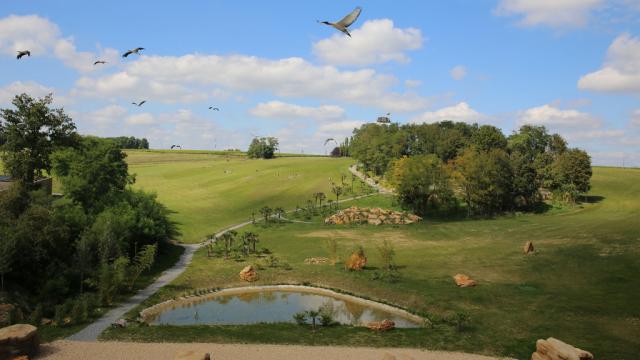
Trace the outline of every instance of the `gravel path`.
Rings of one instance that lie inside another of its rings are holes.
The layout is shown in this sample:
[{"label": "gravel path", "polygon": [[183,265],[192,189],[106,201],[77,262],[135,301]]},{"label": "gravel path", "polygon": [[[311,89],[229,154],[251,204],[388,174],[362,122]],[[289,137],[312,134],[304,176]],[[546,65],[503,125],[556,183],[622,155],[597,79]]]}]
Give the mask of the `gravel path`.
[{"label": "gravel path", "polygon": [[[194,252],[199,248],[208,244],[214,240],[208,240],[198,244],[178,244],[186,248],[184,252],[177,263],[171,268],[167,270],[153,283],[146,288],[141,290],[116,308],[112,309],[100,318],[82,330],[68,337],[67,340],[76,341],[97,341],[99,335],[112,324],[123,317],[126,313],[138,305],[162,287],[170,283],[182,273],[191,262]],[[214,239],[228,231],[239,229],[253,223],[251,221],[247,221],[226,228],[215,234]],[[341,200],[338,202],[340,203],[373,195],[374,194],[367,194]],[[296,212],[291,210],[286,213]]]},{"label": "gravel path", "polygon": [[69,337],[68,340],[83,341],[96,341],[99,335],[113,323],[124,316],[124,314],[132,309],[153,294],[159,289],[172,281],[180,275],[191,261],[193,255],[200,245],[187,245],[179,244],[186,249],[176,264],[171,268],[167,270],[153,283],[146,288],[141,290],[116,308],[111,310],[99,319],[77,333]]},{"label": "gravel path", "polygon": [[92,342],[56,341],[52,343],[41,345],[41,353],[39,357],[53,360],[62,359],[77,359],[110,360],[117,359],[130,360],[155,360],[174,359],[178,352],[187,351],[196,351],[202,353],[210,353],[211,359],[220,360],[228,359],[241,360],[252,360],[256,359],[267,360],[295,359],[316,360],[344,359],[377,360],[493,360],[497,358],[478,355],[454,352],[430,351],[415,349],[379,348],[369,348],[283,345],[216,344],[192,343],[140,343],[118,342]]},{"label": "gravel path", "polygon": [[393,194],[393,189],[390,189],[383,186],[375,182],[372,178],[368,177],[367,177],[361,172],[357,170],[357,165],[353,165],[349,167],[349,171],[358,177],[370,186],[376,189],[381,193],[386,194]]}]

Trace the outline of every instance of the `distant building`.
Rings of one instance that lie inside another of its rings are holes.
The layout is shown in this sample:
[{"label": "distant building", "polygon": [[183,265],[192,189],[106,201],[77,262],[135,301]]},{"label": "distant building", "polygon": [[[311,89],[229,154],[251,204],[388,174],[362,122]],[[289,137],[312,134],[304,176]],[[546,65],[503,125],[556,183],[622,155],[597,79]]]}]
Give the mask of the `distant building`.
[{"label": "distant building", "polygon": [[387,124],[391,122],[390,118],[386,116],[382,116],[377,118],[377,123],[380,123]]}]

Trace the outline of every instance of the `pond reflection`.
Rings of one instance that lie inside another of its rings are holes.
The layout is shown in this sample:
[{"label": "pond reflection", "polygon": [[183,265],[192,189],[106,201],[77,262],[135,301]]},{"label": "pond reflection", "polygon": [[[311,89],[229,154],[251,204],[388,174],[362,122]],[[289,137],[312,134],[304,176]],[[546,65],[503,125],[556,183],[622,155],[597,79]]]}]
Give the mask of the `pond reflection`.
[{"label": "pond reflection", "polygon": [[387,319],[395,321],[396,327],[403,328],[412,328],[421,326],[415,320],[372,306],[368,306],[346,299],[340,299],[325,295],[321,295],[304,292],[288,291],[255,291],[234,295],[228,295],[205,298],[194,302],[178,303],[175,307],[166,309],[158,314],[147,319],[150,324],[155,325],[162,324],[175,325],[218,324],[233,325],[282,322],[293,323],[293,315],[299,312],[322,309],[332,315],[333,319],[341,324],[354,325],[365,325],[371,322]]}]

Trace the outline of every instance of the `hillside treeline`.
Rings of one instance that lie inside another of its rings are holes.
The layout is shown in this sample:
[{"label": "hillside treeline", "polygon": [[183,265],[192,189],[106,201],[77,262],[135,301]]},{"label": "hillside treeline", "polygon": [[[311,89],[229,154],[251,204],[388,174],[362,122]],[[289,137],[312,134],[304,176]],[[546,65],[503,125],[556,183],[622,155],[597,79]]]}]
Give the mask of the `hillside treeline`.
[{"label": "hillside treeline", "polygon": [[375,124],[366,124],[355,130],[350,145],[350,154],[361,163],[365,170],[377,176],[382,176],[396,187],[402,205],[420,214],[452,211],[464,204],[469,215],[489,216],[505,211],[534,209],[541,202],[546,191],[553,194],[554,199],[569,202],[577,201],[579,195],[589,190],[592,171],[590,157],[585,151],[568,147],[566,142],[559,134],[550,134],[545,127],[525,125],[509,136],[505,136],[500,129],[493,126],[444,121],[432,124],[383,125]]},{"label": "hillside treeline", "polygon": [[149,149],[149,141],[145,138],[140,139],[132,136],[129,137],[124,136],[105,138],[114,142],[118,148],[123,149]]},{"label": "hillside treeline", "polygon": [[[80,137],[73,122],[61,109],[50,109],[51,96],[36,100],[23,93],[13,100],[14,108],[0,110],[1,131],[6,141],[1,147],[4,170],[16,180],[8,190],[0,192],[0,273],[1,279],[0,300],[14,303],[27,315],[32,312],[39,314],[65,316],[74,308],[79,319],[85,318],[92,305],[110,305],[119,293],[130,290],[138,277],[152,266],[159,252],[163,252],[163,244],[176,235],[176,226],[169,219],[169,210],[157,201],[155,195],[130,188],[135,179],[128,172],[125,154],[114,141],[92,137]],[[60,183],[65,196],[55,197],[34,185],[32,180],[47,174],[55,174],[55,181]]]}]

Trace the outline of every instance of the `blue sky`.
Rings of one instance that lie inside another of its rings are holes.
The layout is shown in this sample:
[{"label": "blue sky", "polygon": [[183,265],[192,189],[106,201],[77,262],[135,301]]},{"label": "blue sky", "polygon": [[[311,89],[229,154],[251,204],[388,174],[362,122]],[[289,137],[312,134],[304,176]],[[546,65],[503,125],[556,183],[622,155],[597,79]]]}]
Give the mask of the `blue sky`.
[{"label": "blue sky", "polygon": [[[375,1],[284,1],[262,2],[184,1],[169,3],[153,1],[106,1],[2,1],[0,12],[0,106],[6,107],[15,93],[26,92],[39,96],[53,91],[56,103],[73,117],[82,133],[104,136],[131,135],[148,138],[153,148],[167,148],[176,143],[191,149],[245,148],[253,135],[279,137],[282,151],[324,153],[323,141],[329,137],[343,138],[355,127],[391,111],[393,120],[401,123],[451,120],[492,124],[509,133],[525,123],[544,125],[566,137],[571,145],[587,149],[596,164],[640,166],[640,0],[581,0]],[[351,38],[315,20],[337,21],[357,6],[364,8],[359,19],[350,27]],[[146,48],[142,55],[121,59],[121,52],[139,46]],[[15,60],[16,50],[31,49],[32,57]],[[107,60],[107,65],[92,66],[97,59]],[[139,108],[130,104],[143,100],[148,102]],[[207,109],[211,105],[221,108],[218,113]]]}]

